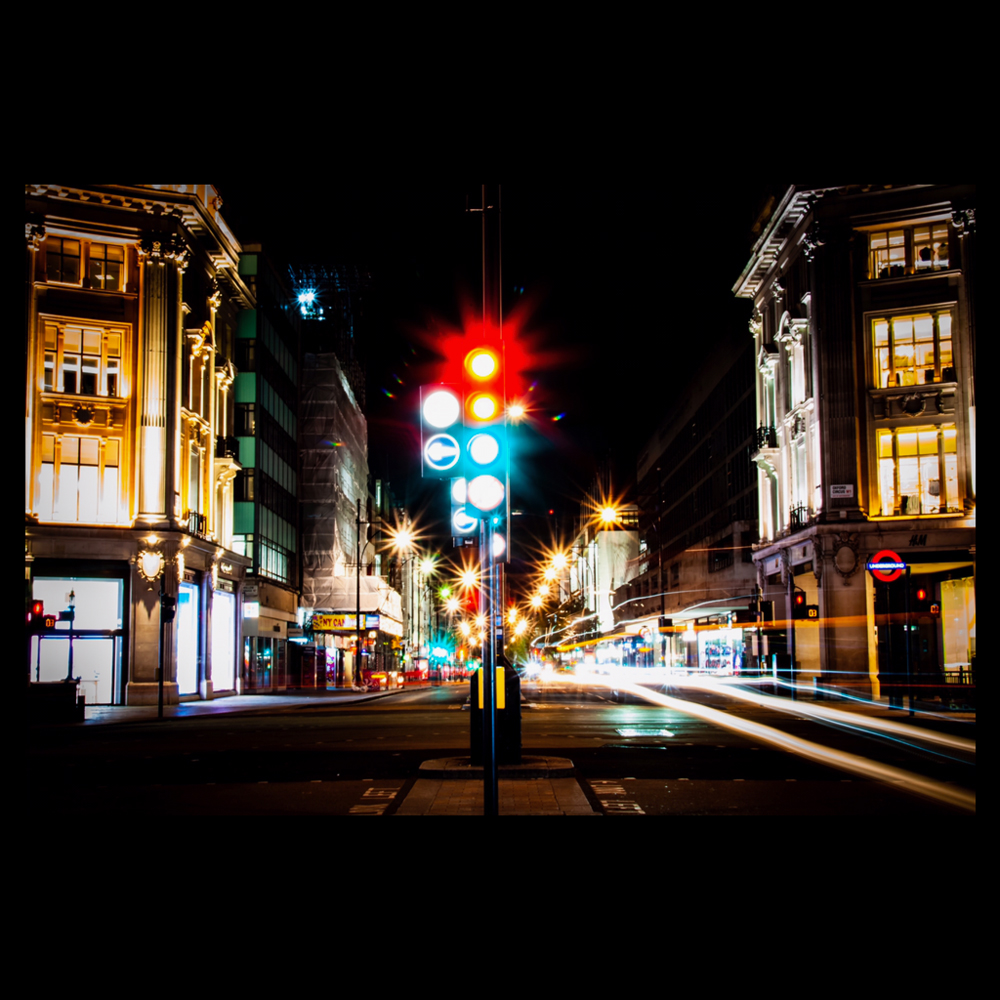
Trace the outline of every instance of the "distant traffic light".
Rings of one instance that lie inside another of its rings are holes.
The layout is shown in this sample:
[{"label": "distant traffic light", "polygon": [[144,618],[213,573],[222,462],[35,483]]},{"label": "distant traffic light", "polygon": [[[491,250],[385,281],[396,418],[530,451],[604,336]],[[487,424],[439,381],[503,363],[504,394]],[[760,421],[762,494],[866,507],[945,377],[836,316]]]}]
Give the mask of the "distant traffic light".
[{"label": "distant traffic light", "polygon": [[166,594],[161,594],[160,600],[161,612],[161,618],[163,622],[171,622],[175,619],[176,611],[176,598]]},{"label": "distant traffic light", "polygon": [[475,510],[480,517],[504,509],[507,495],[508,458],[502,347],[484,343],[467,352],[463,365],[464,395],[463,417],[466,433],[464,442],[463,465],[467,482],[466,492],[470,516]]},{"label": "distant traffic light", "polygon": [[35,633],[53,631],[60,616],[54,613],[45,614],[43,601],[32,601],[26,616],[26,624],[29,632]]},{"label": "distant traffic light", "polygon": [[807,609],[805,592],[801,590],[794,590],[792,600],[792,616],[793,620],[804,620],[807,616]]},{"label": "distant traffic light", "polygon": [[938,615],[940,612],[940,605],[933,601],[930,591],[926,586],[918,585],[912,590],[913,600],[913,609],[916,613],[924,615]]}]

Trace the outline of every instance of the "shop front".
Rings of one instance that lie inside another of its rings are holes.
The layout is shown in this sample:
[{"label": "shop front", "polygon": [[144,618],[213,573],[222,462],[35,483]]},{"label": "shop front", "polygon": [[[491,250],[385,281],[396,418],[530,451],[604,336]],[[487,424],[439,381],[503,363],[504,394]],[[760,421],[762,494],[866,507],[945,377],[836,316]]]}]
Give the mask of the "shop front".
[{"label": "shop front", "polygon": [[70,574],[39,560],[32,578],[32,600],[43,602],[46,612],[59,614],[61,618],[53,632],[31,636],[30,663],[30,682],[41,683],[78,679],[80,693],[89,705],[111,705],[124,703],[123,648],[127,634],[123,610],[126,602],[127,564],[79,566]]}]

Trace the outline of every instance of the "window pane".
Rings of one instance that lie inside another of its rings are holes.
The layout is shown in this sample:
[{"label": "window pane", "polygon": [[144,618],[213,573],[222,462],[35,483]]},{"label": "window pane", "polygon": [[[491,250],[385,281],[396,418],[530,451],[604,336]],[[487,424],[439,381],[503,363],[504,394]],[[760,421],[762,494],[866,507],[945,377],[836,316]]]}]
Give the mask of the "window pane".
[{"label": "window pane", "polygon": [[878,433],[878,452],[879,458],[892,458],[892,432],[888,430],[880,430]]},{"label": "window pane", "polygon": [[62,387],[63,391],[69,393],[76,393],[78,387],[79,367],[80,361],[79,357],[68,356],[64,356]]},{"label": "window pane", "polygon": [[955,453],[957,450],[957,431],[955,425],[945,425],[942,429],[942,435],[945,453]]},{"label": "window pane", "polygon": [[920,457],[921,505],[921,513],[936,513],[940,504],[941,483],[937,454]]},{"label": "window pane", "polygon": [[960,511],[957,469],[957,456],[953,454],[946,454],[944,459],[945,471],[945,498],[943,502],[948,511]]},{"label": "window pane", "polygon": [[119,472],[118,468],[106,466],[104,470],[103,485],[101,500],[100,519],[104,521],[117,521],[117,503]]},{"label": "window pane", "polygon": [[920,429],[918,432],[918,441],[919,453],[922,455],[932,454],[937,455],[937,431],[934,427],[929,429]]},{"label": "window pane", "polygon": [[879,460],[879,489],[881,501],[881,514],[887,517],[895,513],[894,464],[892,458],[884,458]]},{"label": "window pane", "polygon": [[897,454],[900,456],[917,455],[917,433],[914,431],[900,431],[897,435]]},{"label": "window pane", "polygon": [[108,290],[119,290],[121,286],[122,267],[120,263],[112,262],[108,262],[105,266],[105,278],[104,287]]},{"label": "window pane", "polygon": [[115,439],[108,439],[105,448],[105,467],[117,467],[119,464],[120,442]]},{"label": "window pane", "polygon": [[82,336],[82,328],[69,326],[65,328],[64,335],[64,351],[71,353],[79,353],[81,350]]},{"label": "window pane", "polygon": [[79,438],[68,436],[63,438],[61,450],[61,460],[62,464],[78,464],[79,458]]},{"label": "window pane", "polygon": [[82,438],[80,441],[80,465],[97,465],[99,453],[99,440],[96,438]]},{"label": "window pane", "polygon": [[81,466],[79,472],[79,496],[78,517],[80,521],[93,521],[97,520],[99,492],[98,469],[94,466]]},{"label": "window pane", "polygon": [[42,463],[49,463],[54,462],[54,447],[55,439],[54,435],[48,434],[43,434],[42,439]]},{"label": "window pane", "polygon": [[80,384],[80,390],[81,394],[96,395],[98,382],[99,358],[88,356],[84,356],[82,364],[82,372]]},{"label": "window pane", "polygon": [[918,458],[900,458],[899,463],[899,490],[901,505],[900,513],[912,515],[920,513],[920,480]]}]

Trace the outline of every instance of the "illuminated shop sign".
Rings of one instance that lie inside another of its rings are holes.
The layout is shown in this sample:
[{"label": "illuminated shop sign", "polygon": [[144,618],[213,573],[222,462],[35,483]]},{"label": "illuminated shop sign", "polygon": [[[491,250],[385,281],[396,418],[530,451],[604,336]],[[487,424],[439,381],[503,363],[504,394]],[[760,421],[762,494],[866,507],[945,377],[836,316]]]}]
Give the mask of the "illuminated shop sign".
[{"label": "illuminated shop sign", "polygon": [[[313,616],[312,623],[312,631],[323,631],[358,630],[357,615],[353,614],[318,614]],[[379,629],[381,615],[377,614],[365,614],[363,629]]]}]

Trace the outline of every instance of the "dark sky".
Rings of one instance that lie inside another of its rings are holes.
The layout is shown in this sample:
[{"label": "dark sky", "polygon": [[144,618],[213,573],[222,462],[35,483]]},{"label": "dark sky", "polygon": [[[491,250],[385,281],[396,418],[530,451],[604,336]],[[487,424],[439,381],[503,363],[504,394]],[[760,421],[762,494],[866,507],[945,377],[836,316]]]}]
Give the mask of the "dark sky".
[{"label": "dark sky", "polygon": [[[600,458],[610,451],[626,474],[672,400],[683,391],[692,370],[728,332],[745,330],[750,307],[730,292],[750,254],[750,229],[769,186],[722,187],[693,180],[687,185],[551,178],[502,186],[502,256],[505,311],[522,306],[526,342],[540,362],[531,374],[532,425],[521,430],[525,458],[512,474],[513,505],[533,512],[576,509]],[[269,256],[298,266],[336,264],[356,266],[372,275],[365,315],[370,464],[373,475],[388,479],[410,507],[443,505],[441,484],[419,481],[416,392],[421,383],[439,379],[426,341],[440,329],[458,328],[463,298],[480,310],[479,215],[465,210],[479,205],[480,185],[344,185],[286,185],[268,193],[264,184],[219,184],[224,216],[241,242],[260,240]]]}]

